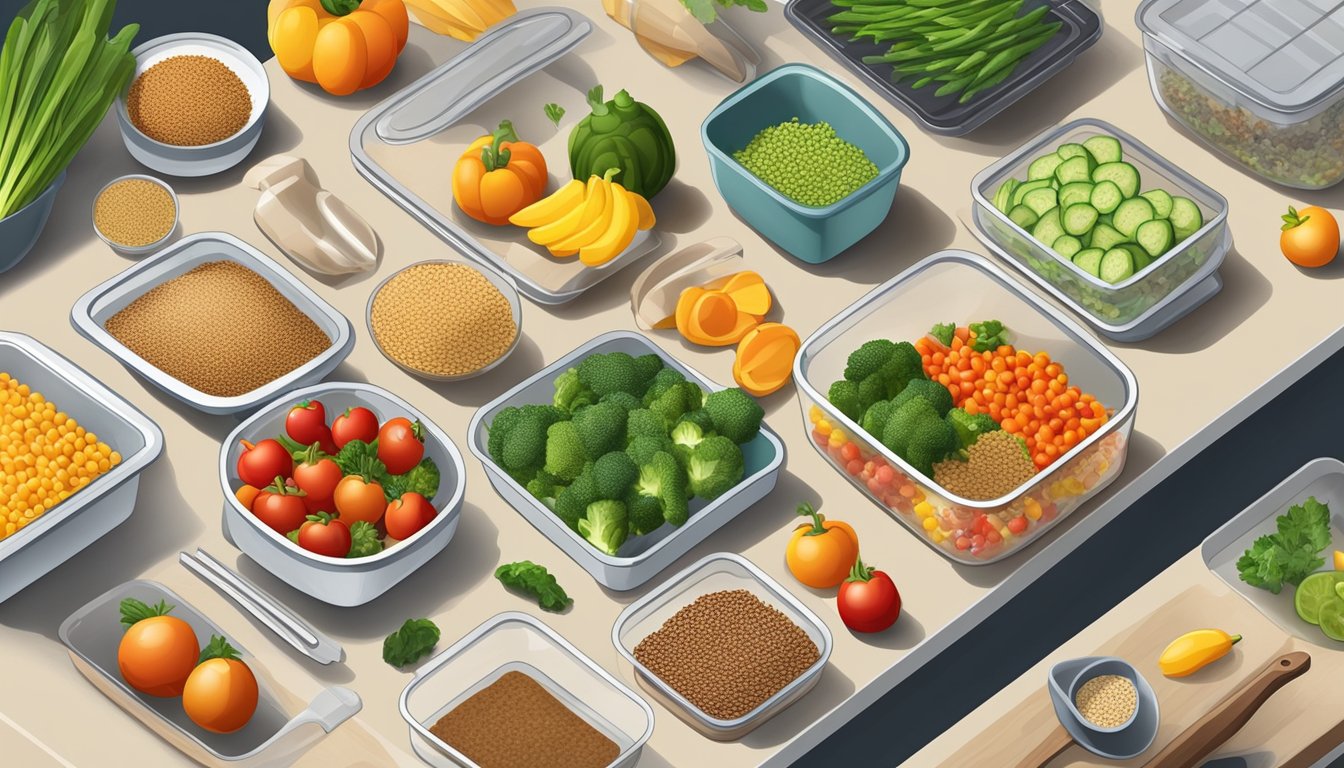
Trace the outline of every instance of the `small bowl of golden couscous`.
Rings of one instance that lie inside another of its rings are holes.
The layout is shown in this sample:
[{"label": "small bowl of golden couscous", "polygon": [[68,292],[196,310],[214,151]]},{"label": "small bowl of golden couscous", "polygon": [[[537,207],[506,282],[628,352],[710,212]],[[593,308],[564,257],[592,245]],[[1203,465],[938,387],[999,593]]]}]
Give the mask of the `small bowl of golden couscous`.
[{"label": "small bowl of golden couscous", "polygon": [[179,219],[179,202],[172,188],[161,180],[146,175],[132,174],[115,179],[107,184],[95,198],[92,211],[94,230],[99,237],[117,252],[127,255],[144,255],[153,252],[167,243],[176,231]]}]

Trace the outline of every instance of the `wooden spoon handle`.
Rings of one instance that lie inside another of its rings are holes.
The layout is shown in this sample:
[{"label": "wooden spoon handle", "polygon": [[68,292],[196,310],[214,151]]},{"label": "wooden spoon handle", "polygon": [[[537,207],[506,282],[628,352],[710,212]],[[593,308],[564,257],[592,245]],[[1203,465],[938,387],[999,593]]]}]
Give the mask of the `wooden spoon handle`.
[{"label": "wooden spoon handle", "polygon": [[1193,768],[1244,726],[1265,702],[1284,685],[1310,669],[1310,655],[1299,651],[1284,654],[1275,659],[1254,678],[1222,701],[1212,710],[1178,736],[1146,764],[1146,768]]},{"label": "wooden spoon handle", "polygon": [[1034,749],[1017,764],[1017,768],[1044,768],[1055,758],[1074,744],[1073,738],[1063,726],[1059,725]]}]

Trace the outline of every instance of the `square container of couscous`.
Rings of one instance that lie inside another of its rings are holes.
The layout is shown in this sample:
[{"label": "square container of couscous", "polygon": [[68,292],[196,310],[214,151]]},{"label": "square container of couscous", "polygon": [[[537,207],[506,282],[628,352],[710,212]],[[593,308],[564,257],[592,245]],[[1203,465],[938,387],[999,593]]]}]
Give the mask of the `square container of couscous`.
[{"label": "square container of couscous", "polygon": [[162,451],[162,432],[145,415],[59,354],[28,336],[0,331],[0,602],[14,595],[127,519],[134,506],[140,474]]}]

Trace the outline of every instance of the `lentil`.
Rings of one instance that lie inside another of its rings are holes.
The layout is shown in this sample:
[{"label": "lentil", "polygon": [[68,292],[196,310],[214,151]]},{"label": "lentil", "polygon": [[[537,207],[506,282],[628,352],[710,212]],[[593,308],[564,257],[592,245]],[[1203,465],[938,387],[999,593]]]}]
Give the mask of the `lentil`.
[{"label": "lentil", "polygon": [[0,371],[0,541],[28,525],[122,461],[120,454],[39,393],[6,372]]},{"label": "lentil", "polygon": [[1097,676],[1083,683],[1075,694],[1075,704],[1080,714],[1087,720],[1097,726],[1104,728],[1117,728],[1127,723],[1134,714],[1138,705],[1138,697],[1137,690],[1133,682],[1124,676],[1111,674]]},{"label": "lentil", "polygon": [[747,590],[737,589],[704,594],[680,610],[635,647],[634,656],[646,668],[710,717],[722,720],[735,719],[746,715],[801,675],[821,658],[817,647],[802,629],[776,608],[765,603]]},{"label": "lentil", "polygon": [[150,245],[167,237],[175,225],[177,212],[172,195],[160,184],[144,179],[131,178],[113,183],[100,193],[94,204],[94,224],[98,231],[108,239],[123,246],[136,247]]},{"label": "lentil", "polygon": [[374,298],[371,313],[372,332],[380,348],[393,361],[410,369],[434,376],[451,377],[475,372],[497,360],[512,347],[518,332],[509,303],[502,293],[477,269],[463,264],[427,263],[412,266],[395,275],[380,288]]},{"label": "lentil", "polygon": [[134,81],[127,96],[127,110],[131,123],[146,136],[162,143],[177,146],[202,146],[225,140],[241,131],[251,117],[252,101],[248,88],[233,70],[216,58],[200,55],[181,55],[167,58],[150,67]]},{"label": "lentil", "polygon": [[789,121],[763,129],[741,150],[732,156],[749,171],[770,186],[796,202],[813,207],[824,207],[838,202],[856,191],[878,175],[878,169],[860,148],[842,139],[827,122],[802,123],[795,117]]},{"label": "lentil", "polygon": [[237,262],[224,260],[206,263],[150,289],[112,317],[105,323],[105,329],[128,349],[168,375],[206,394],[227,397],[248,393],[305,364],[332,345],[326,334],[265,278]]},{"label": "lentil", "polygon": [[967,450],[967,459],[963,461],[955,459],[940,462],[934,466],[934,479],[941,487],[966,499],[983,501],[998,498],[1014,490],[1032,478],[1037,472],[1034,462],[1027,456],[1024,440],[1007,432],[1000,430],[983,434]]},{"label": "lentil", "polygon": [[489,686],[479,691],[439,719],[430,729],[432,734],[461,752],[482,768],[604,768],[615,760],[620,751],[618,745],[572,711],[529,675],[511,670]]}]

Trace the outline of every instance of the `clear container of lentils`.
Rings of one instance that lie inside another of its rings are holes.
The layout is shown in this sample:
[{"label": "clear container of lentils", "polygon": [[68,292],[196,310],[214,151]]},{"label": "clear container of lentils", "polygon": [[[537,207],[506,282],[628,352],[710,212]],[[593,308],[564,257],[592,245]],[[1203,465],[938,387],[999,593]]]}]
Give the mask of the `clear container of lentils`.
[{"label": "clear container of lentils", "polygon": [[639,687],[701,734],[716,740],[737,740],[804,696],[818,682],[832,650],[832,638],[823,621],[747,559],[732,553],[717,553],[701,559],[625,609],[614,624],[613,641],[619,651],[633,666]]}]

